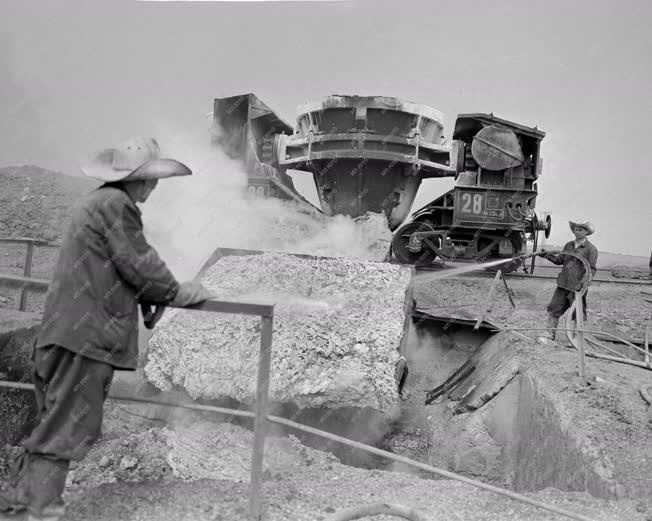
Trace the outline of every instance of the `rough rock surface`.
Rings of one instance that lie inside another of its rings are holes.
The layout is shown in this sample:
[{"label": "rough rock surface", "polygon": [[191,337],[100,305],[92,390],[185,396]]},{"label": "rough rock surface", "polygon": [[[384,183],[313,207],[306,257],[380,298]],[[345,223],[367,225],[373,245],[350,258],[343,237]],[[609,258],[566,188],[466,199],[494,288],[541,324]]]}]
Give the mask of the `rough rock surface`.
[{"label": "rough rock surface", "polygon": [[[182,416],[177,416],[172,423],[147,428],[141,425],[129,432],[109,431],[91,450],[85,459],[75,463],[68,477],[67,488],[68,494],[80,489],[87,489],[110,483],[126,481],[131,482],[177,479],[188,481],[207,479],[248,482],[250,477],[250,466],[253,435],[251,431],[237,425],[205,419],[200,414],[184,412]],[[287,473],[306,465],[337,463],[337,458],[329,453],[311,449],[302,445],[297,438],[270,436],[266,439],[264,472]],[[111,410],[109,423],[130,421],[126,408],[114,406]],[[154,424],[145,419],[144,424]]]},{"label": "rough rock surface", "polygon": [[[92,519],[98,521],[121,519],[136,521],[181,519],[197,521],[240,520],[247,518],[248,474],[251,452],[252,432],[237,426],[213,421],[194,413],[178,412],[167,425],[155,427],[126,413],[122,406],[112,407],[110,403],[105,425],[106,433],[85,459],[75,466],[64,496],[68,506],[67,520],[74,521]],[[561,517],[463,484],[447,480],[420,479],[407,473],[353,468],[340,463],[328,453],[303,447],[293,438],[270,436],[267,440],[263,480],[264,520],[327,520],[337,511],[346,507],[390,500],[428,513],[429,519],[479,520],[553,520]],[[584,493],[569,493],[550,488],[528,496],[601,521],[613,520],[644,521],[651,510],[644,501],[607,501],[594,498]],[[378,521],[395,519],[388,516],[378,516]]]},{"label": "rough rock surface", "polygon": [[[222,298],[249,301],[272,301],[276,303],[274,322],[273,349],[270,394],[274,401],[295,403],[300,407],[370,407],[384,412],[396,404],[397,392],[394,373],[406,322],[407,303],[411,301],[411,269],[400,266],[347,259],[309,259],[269,253],[255,256],[229,256],[221,259],[204,274],[203,283]],[[165,391],[179,385],[194,398],[231,398],[246,404],[252,403],[255,395],[257,359],[259,348],[259,321],[257,317],[169,310],[149,342],[145,375],[150,382]]]}]

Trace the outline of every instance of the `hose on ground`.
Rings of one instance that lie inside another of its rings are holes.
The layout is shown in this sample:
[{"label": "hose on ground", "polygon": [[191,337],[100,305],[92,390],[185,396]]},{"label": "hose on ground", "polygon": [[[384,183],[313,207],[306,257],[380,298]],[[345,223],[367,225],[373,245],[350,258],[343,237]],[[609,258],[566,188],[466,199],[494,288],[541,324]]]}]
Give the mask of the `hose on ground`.
[{"label": "hose on ground", "polygon": [[639,390],[639,392],[642,397],[648,404],[648,406],[652,406],[652,384],[644,384]]},{"label": "hose on ground", "polygon": [[358,506],[345,509],[338,511],[328,518],[328,521],[347,521],[359,519],[370,516],[383,515],[390,515],[413,521],[429,521],[432,519],[416,509],[397,504],[385,503],[373,503],[371,504]]}]

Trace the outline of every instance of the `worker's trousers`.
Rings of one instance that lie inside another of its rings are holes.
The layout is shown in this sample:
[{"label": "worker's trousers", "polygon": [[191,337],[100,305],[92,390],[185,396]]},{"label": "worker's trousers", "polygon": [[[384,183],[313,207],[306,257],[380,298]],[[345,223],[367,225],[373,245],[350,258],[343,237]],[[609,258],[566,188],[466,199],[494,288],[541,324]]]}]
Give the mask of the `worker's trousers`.
[{"label": "worker's trousers", "polygon": [[[547,307],[547,311],[550,316],[559,319],[571,306],[575,299],[575,292],[573,291],[557,287]],[[588,292],[585,292],[582,297],[583,313],[584,322],[587,320],[587,304],[586,297]],[[574,311],[571,319],[575,320],[576,316]]]},{"label": "worker's trousers", "polygon": [[38,423],[29,437],[20,444],[26,449],[14,466],[13,481],[21,501],[36,511],[58,500],[64,488],[70,460],[82,460],[101,433],[103,405],[110,387],[114,369],[110,365],[83,357],[60,346],[49,346],[35,349],[33,355],[33,379],[38,410]]}]

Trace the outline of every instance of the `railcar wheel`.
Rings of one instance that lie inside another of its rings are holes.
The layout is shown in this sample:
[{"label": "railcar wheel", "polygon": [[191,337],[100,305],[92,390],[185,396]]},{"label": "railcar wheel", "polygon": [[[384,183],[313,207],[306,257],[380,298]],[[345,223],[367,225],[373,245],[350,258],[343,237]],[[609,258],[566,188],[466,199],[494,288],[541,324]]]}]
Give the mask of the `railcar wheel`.
[{"label": "railcar wheel", "polygon": [[434,227],[424,222],[414,221],[403,226],[396,231],[392,243],[392,250],[396,259],[402,263],[420,265],[430,264],[436,259],[437,255],[420,237],[413,235],[417,232],[433,232],[428,238],[438,247],[440,246],[440,238],[434,234]]}]

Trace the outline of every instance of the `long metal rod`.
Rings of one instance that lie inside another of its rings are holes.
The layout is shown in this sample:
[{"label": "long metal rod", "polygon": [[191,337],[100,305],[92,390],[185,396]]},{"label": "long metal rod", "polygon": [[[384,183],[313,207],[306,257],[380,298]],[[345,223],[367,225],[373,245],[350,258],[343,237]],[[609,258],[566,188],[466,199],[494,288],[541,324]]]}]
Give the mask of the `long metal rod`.
[{"label": "long metal rod", "polygon": [[603,344],[597,340],[593,337],[589,335],[589,336],[584,337],[586,338],[584,339],[592,345],[614,354],[623,358],[629,359],[630,358],[623,355],[623,354],[618,351]]},{"label": "long metal rod", "polygon": [[346,508],[335,513],[328,517],[326,521],[350,521],[383,514],[398,517],[412,521],[430,521],[431,518],[413,508],[386,502],[375,503]]},{"label": "long metal rod", "polygon": [[584,326],[583,315],[583,311],[582,292],[578,291],[575,291],[576,327],[576,336],[579,355],[579,375],[583,380],[585,377],[585,347],[583,327]]},{"label": "long metal rod", "polygon": [[565,516],[569,518],[584,521],[594,521],[587,517],[528,497],[514,492],[484,483],[402,456],[333,434],[298,423],[278,416],[271,415],[267,418],[272,422],[315,435],[361,450],[421,469],[443,477],[462,482],[481,489],[485,490]]},{"label": "long metal rod", "polygon": [[[178,401],[159,399],[154,397],[148,398],[120,394],[109,391],[108,399],[116,401],[134,402],[193,410],[212,412],[229,416],[236,416],[250,418],[255,418],[255,413],[250,411],[240,410],[208,405],[198,404],[194,402],[190,403],[186,403]],[[6,388],[20,390],[34,391],[34,385],[29,383],[20,382],[4,381],[0,380],[0,388]]]},{"label": "long metal rod", "polygon": [[225,313],[240,314],[257,315],[263,317],[273,317],[274,303],[257,303],[249,302],[209,299],[195,305],[187,306],[180,309],[215,312]]},{"label": "long metal rod", "polygon": [[[34,242],[28,242],[24,264],[24,277],[31,278],[31,273],[33,257],[34,246]],[[24,286],[21,290],[19,309],[20,311],[24,311],[26,307],[27,290]]]},{"label": "long metal rod", "polygon": [[7,283],[13,286],[21,286],[27,288],[37,289],[47,291],[51,281],[41,279],[37,279],[29,277],[7,274],[0,274],[0,282]]},{"label": "long metal rod", "polygon": [[[628,341],[610,333],[602,331],[598,331],[584,328],[583,332],[592,334],[597,333],[601,333],[612,337],[620,343],[628,346],[640,352],[645,353],[643,349],[635,345]],[[508,331],[545,331],[550,330],[553,328],[539,327],[541,328],[527,327],[522,327],[514,328],[508,327],[500,328],[496,327],[495,331],[507,330]],[[557,330],[562,331],[576,331],[576,328],[556,328]]]},{"label": "long metal rod", "polygon": [[[650,370],[652,369],[649,364],[621,357],[613,357],[608,355],[604,355],[596,353],[590,353],[588,356],[595,358],[618,362],[636,366]],[[579,348],[575,340],[570,333],[570,324],[573,311],[575,311],[577,317],[577,310],[578,298],[575,298],[570,308],[566,317],[566,332],[567,338],[571,345],[577,349]],[[588,284],[581,290],[580,295],[584,294],[588,288]],[[627,343],[636,349],[641,349],[629,343]]]},{"label": "long metal rod", "polygon": [[[535,500],[514,492],[477,481],[446,470],[441,469],[358,442],[295,422],[278,416],[268,415],[266,420],[315,435],[402,463],[410,465],[450,479],[458,481],[525,503],[580,521],[595,521],[584,516]],[[187,403],[119,395],[109,393],[109,399],[121,401],[130,401],[195,410],[214,412],[218,414],[256,418],[253,412],[192,403]],[[34,391],[33,384],[18,382],[0,381],[0,387]]]},{"label": "long metal rod", "polygon": [[643,362],[640,362],[635,360],[627,359],[622,357],[618,357],[607,355],[599,354],[601,353],[590,352],[585,355],[594,358],[602,359],[632,365],[646,369],[652,370],[652,367],[651,367]]},{"label": "long metal rod", "polygon": [[502,273],[499,268],[491,284],[486,300],[483,305],[481,309],[480,314],[474,326],[473,330],[476,331],[478,330],[485,316],[489,311],[491,307],[491,303],[495,287]]},{"label": "long metal rod", "polygon": [[261,326],[260,349],[259,353],[255,409],[254,436],[252,455],[250,486],[250,518],[255,521],[259,520],[262,516],[262,481],[265,443],[267,432],[267,418],[269,398],[269,388],[271,368],[273,316],[261,317]]},{"label": "long metal rod", "polygon": [[[644,338],[640,338],[624,337],[625,343],[634,344],[639,345],[640,347],[644,346]],[[593,335],[596,339],[601,340],[613,342],[616,340],[604,334],[600,333],[593,333]],[[619,340],[617,343],[621,343]]]},{"label": "long metal rod", "polygon": [[[617,279],[593,278],[591,282],[600,283],[624,284],[649,286],[651,285],[649,281],[634,279]],[[555,280],[557,276],[550,275],[532,274],[528,274],[517,272],[511,272],[504,275],[509,278],[514,278],[551,280]],[[437,267],[421,266],[417,266],[416,269],[417,273],[442,271],[442,269]],[[493,274],[480,271],[473,272],[467,273],[465,275],[474,277],[487,278]]]},{"label": "long metal rod", "polygon": [[[613,357],[596,353],[586,353],[586,356],[619,362],[628,364],[650,370],[652,370],[652,365],[651,365],[631,359],[622,357]],[[491,331],[505,331],[518,333],[518,331],[553,331],[551,330],[570,332],[570,331],[575,332],[577,328],[506,328],[502,329],[497,327],[497,328]],[[574,340],[569,340],[571,344],[575,348]],[[525,340],[531,340],[531,339],[521,334]],[[585,329],[584,332],[591,332]]]},{"label": "long metal rod", "polygon": [[0,238],[0,243],[31,244],[41,247],[61,247],[61,243],[55,243],[43,240],[38,239],[26,238]]},{"label": "long metal rod", "polygon": [[[502,281],[503,281],[506,292],[509,300],[511,304],[514,309],[516,308],[516,304],[512,296],[511,291],[507,284],[506,278],[503,276],[501,276]],[[537,257],[533,255],[532,259],[534,260]]]}]

